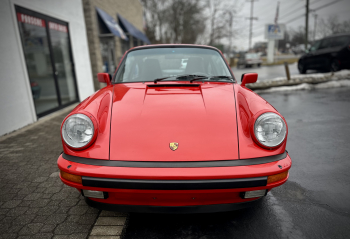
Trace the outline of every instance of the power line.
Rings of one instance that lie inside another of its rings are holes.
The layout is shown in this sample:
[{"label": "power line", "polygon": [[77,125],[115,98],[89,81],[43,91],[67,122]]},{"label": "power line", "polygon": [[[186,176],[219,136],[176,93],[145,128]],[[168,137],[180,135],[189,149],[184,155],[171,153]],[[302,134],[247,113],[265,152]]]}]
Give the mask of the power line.
[{"label": "power line", "polygon": [[329,3],[321,6],[317,8],[310,10],[312,11],[316,11],[329,6],[341,1],[343,0],[336,0],[334,1]]},{"label": "power line", "polygon": [[[287,8],[288,10],[290,6],[295,5],[295,3],[293,2],[288,2],[293,4],[289,5],[282,5],[281,3],[280,7],[281,5],[281,12],[285,9],[282,9],[287,7],[285,6],[289,6]],[[267,16],[260,19],[266,19],[271,17],[269,16]],[[265,13],[264,15],[266,15]]]},{"label": "power line", "polygon": [[[340,1],[343,1],[341,0],[338,0],[334,1],[330,3],[323,5],[315,9],[313,9],[311,10],[310,8],[310,12],[314,12],[323,8],[327,7]],[[303,14],[301,15],[300,15],[292,19],[287,21],[289,23],[293,22],[293,21],[297,20],[301,17],[305,15]]]},{"label": "power line", "polygon": [[[304,9],[305,6],[304,5],[296,9],[294,9],[289,12],[285,14],[282,15],[280,19],[282,19],[286,17],[295,13],[297,13],[295,12],[303,9]],[[320,0],[316,0],[310,3],[310,5],[311,5],[317,2],[322,1]],[[292,1],[292,5],[295,5],[294,1],[293,3]],[[303,2],[298,2],[301,3]],[[267,18],[262,18],[265,19]]]},{"label": "power line", "polygon": [[[343,0],[336,0],[334,1],[321,6],[314,9],[310,9],[310,12],[314,12],[323,8],[327,7]],[[287,20],[284,22],[290,23],[295,21],[305,16],[304,12],[303,14],[297,16],[289,20]],[[260,28],[259,28],[255,31],[261,31],[259,30]],[[264,28],[264,27],[260,29],[263,30]]]},{"label": "power line", "polygon": [[[266,7],[258,9],[257,14],[257,15],[259,15],[258,12],[259,13],[263,12],[265,16],[266,14],[266,10],[271,8],[271,4],[265,4]],[[280,2],[282,2],[286,1],[286,0],[282,1],[284,0],[280,0]],[[288,0],[289,1],[291,0]]]}]

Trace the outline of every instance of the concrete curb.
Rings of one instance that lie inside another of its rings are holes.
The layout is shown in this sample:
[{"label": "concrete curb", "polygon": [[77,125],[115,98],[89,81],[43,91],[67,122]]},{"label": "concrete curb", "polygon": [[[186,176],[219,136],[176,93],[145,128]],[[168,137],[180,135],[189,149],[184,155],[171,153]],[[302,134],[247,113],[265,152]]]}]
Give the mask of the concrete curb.
[{"label": "concrete curb", "polygon": [[115,212],[107,211],[102,211],[96,221],[94,225],[88,238],[91,239],[119,239],[122,237],[122,233],[125,226],[128,213]]},{"label": "concrete curb", "polygon": [[324,83],[330,81],[341,80],[346,79],[350,79],[350,73],[346,74],[335,74],[329,73],[327,74],[323,74],[305,75],[305,77],[296,76],[292,76],[290,80],[285,79],[287,78],[280,80],[271,80],[267,81],[257,82],[253,84],[247,84],[246,87],[252,90],[259,90],[268,89],[273,87],[290,86],[297,85],[305,83],[311,84],[315,84]]}]

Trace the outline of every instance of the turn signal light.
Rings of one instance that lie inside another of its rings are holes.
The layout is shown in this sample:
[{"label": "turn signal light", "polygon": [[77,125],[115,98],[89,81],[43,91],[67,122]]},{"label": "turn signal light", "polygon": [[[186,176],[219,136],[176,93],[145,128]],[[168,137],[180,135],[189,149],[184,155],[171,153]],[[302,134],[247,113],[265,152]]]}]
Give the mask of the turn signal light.
[{"label": "turn signal light", "polygon": [[283,180],[284,179],[288,176],[288,171],[284,171],[286,172],[283,172],[279,174],[268,176],[267,183],[268,184]]},{"label": "turn signal light", "polygon": [[61,177],[69,181],[77,183],[82,184],[82,177],[77,175],[75,175],[65,172],[61,170],[60,169],[60,173]]}]

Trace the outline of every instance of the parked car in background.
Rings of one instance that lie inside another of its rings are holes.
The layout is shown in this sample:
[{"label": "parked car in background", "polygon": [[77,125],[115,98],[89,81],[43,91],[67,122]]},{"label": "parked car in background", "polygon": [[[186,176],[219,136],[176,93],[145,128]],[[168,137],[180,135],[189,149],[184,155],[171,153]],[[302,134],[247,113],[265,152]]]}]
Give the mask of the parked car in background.
[{"label": "parked car in background", "polygon": [[255,53],[240,53],[239,56],[237,64],[237,68],[243,68],[255,66],[260,67],[262,63],[262,61],[260,55],[261,54]]},{"label": "parked car in background", "polygon": [[332,71],[334,72],[338,71],[342,69],[350,69],[350,33],[346,34],[342,34],[330,36],[314,42],[309,51],[300,58],[298,62],[298,69],[301,74],[305,74],[307,70],[318,70],[324,72],[328,72]]}]

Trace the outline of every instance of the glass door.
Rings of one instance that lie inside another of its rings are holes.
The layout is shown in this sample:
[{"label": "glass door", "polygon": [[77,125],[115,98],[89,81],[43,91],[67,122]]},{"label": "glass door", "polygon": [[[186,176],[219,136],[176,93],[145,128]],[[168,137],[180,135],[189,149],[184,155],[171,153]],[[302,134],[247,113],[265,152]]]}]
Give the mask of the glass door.
[{"label": "glass door", "polygon": [[71,59],[70,50],[70,45],[68,31],[68,26],[64,25],[50,21],[48,23],[49,27],[49,31],[52,48],[53,58],[55,65],[55,75],[57,79],[60,94],[61,104],[66,104],[77,100],[76,89],[75,82],[73,74],[73,64]]},{"label": "glass door", "polygon": [[74,68],[71,53],[68,28],[68,24],[61,21],[42,14],[37,13],[18,6],[16,6],[16,12],[26,65],[30,83],[34,103],[37,116],[40,117],[64,107],[70,104],[78,101],[76,83],[74,75]]}]

